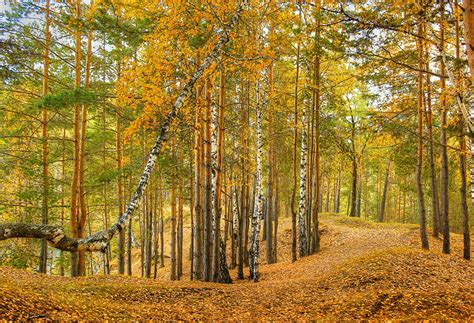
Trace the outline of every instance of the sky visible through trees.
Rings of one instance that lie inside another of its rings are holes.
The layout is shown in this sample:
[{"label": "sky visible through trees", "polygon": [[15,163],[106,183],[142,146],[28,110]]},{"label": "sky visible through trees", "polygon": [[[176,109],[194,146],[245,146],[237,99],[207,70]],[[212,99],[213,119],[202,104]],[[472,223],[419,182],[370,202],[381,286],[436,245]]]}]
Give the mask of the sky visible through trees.
[{"label": "sky visible through trees", "polygon": [[[467,261],[471,258],[470,237],[472,218],[472,154],[474,59],[474,7],[468,0],[360,1],[228,1],[45,0],[41,1],[1,1],[0,10],[0,268],[14,267],[55,276],[88,276],[117,274],[161,280],[205,281],[228,284],[244,279],[267,285],[284,263],[317,268],[336,244],[358,239],[353,257],[377,250],[368,240],[382,241],[387,229],[401,236],[391,236],[379,248],[410,247]],[[414,250],[400,259],[425,257]],[[461,261],[458,265],[469,271],[473,268]],[[348,255],[334,257],[350,260],[351,250]],[[380,302],[393,302],[392,295]]]}]

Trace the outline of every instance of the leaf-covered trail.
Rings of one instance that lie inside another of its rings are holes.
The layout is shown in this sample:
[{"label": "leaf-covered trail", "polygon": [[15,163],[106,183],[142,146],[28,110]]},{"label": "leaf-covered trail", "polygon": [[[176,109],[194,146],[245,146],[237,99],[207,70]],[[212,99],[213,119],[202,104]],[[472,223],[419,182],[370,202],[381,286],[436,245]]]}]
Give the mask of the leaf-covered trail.
[{"label": "leaf-covered trail", "polygon": [[[474,265],[461,259],[460,236],[453,235],[453,255],[443,255],[437,252],[425,252],[418,249],[418,230],[413,226],[405,225],[373,224],[360,220],[327,215],[322,218],[323,237],[321,253],[292,263],[288,262],[290,249],[289,240],[291,233],[286,229],[281,229],[280,263],[261,267],[262,278],[260,282],[238,281],[231,285],[184,281],[180,282],[157,281],[117,276],[101,276],[81,278],[56,277],[33,274],[19,270],[0,268],[0,318],[27,318],[44,317],[54,319],[68,319],[79,318],[92,319],[117,318],[142,319],[146,318],[169,319],[238,319],[263,318],[272,319],[295,318],[361,319],[370,318],[434,318],[473,319]],[[440,250],[440,241],[431,240],[432,250]]]}]

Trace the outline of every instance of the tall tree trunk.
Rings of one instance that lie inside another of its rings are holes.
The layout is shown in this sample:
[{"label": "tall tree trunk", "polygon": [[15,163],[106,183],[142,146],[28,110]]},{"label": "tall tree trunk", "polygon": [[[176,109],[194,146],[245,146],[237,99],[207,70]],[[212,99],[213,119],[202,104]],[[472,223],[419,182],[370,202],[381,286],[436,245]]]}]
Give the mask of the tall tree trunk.
[{"label": "tall tree trunk", "polygon": [[428,239],[426,229],[426,225],[425,204],[422,179],[423,146],[423,111],[424,109],[423,100],[423,42],[422,38],[424,34],[423,29],[422,17],[419,17],[418,33],[419,37],[417,41],[418,53],[418,66],[420,71],[418,74],[418,148],[417,157],[416,178],[416,182],[418,198],[419,219],[420,225],[421,244],[423,249],[429,249]]},{"label": "tall tree trunk", "polygon": [[[224,25],[223,30],[216,44],[199,68],[191,77],[177,97],[169,113],[160,128],[149,155],[147,164],[140,178],[140,181],[126,209],[117,222],[113,224],[110,228],[83,239],[72,238],[66,235],[63,227],[20,223],[0,224],[0,240],[15,238],[29,238],[46,239],[56,248],[73,252],[80,250],[95,251],[102,251],[106,250],[109,243],[116,233],[123,231],[125,224],[135,210],[145,190],[162,148],[169,135],[169,129],[183,105],[183,101],[187,97],[197,81],[200,79],[209,66],[215,62],[222,48],[229,40],[229,35],[235,26],[241,15],[244,9],[244,2],[240,2],[237,6],[235,13],[230,20],[228,24]],[[81,77],[77,72],[76,77]],[[78,63],[75,68],[79,69]]]},{"label": "tall tree trunk", "polygon": [[296,216],[297,216],[295,203],[296,204],[297,178],[297,150],[298,128],[298,102],[299,80],[300,58],[300,44],[299,40],[297,45],[296,68],[295,84],[294,95],[294,131],[293,154],[293,188],[291,198],[292,227],[292,262],[295,262],[297,258],[297,253],[296,249],[297,243],[297,239]]},{"label": "tall tree trunk", "polygon": [[[86,192],[85,191],[85,169],[86,147],[87,113],[87,105],[82,106],[81,126],[80,149],[79,172],[79,197],[78,199],[80,208],[80,212],[78,230],[78,238],[85,238],[85,226],[87,218]],[[90,75],[92,52],[92,30],[89,28],[87,46],[86,67],[86,72],[84,86],[87,91],[90,83]],[[85,275],[85,251],[78,251],[78,275]]]},{"label": "tall tree trunk", "polygon": [[440,214],[439,205],[439,200],[437,184],[436,169],[435,164],[433,136],[432,125],[432,111],[431,92],[431,88],[429,56],[429,50],[428,43],[425,50],[426,70],[427,70],[426,77],[426,88],[427,92],[426,101],[426,105],[427,109],[426,114],[426,123],[428,131],[429,149],[430,175],[431,192],[432,200],[431,198],[432,205],[433,221],[433,236],[438,237],[439,235]]},{"label": "tall tree trunk", "polygon": [[211,267],[212,263],[211,260],[212,252],[211,254],[212,246],[211,239],[212,237],[211,233],[212,227],[211,219],[212,215],[212,194],[211,190],[212,186],[211,179],[211,140],[212,142],[211,133],[211,97],[212,87],[211,80],[207,77],[205,87],[206,110],[205,125],[205,138],[204,161],[204,212],[203,216],[204,222],[204,233],[203,256],[203,272],[205,281],[210,281],[211,277]]},{"label": "tall tree trunk", "polygon": [[[315,149],[314,156],[315,154],[314,188],[314,192],[312,216],[312,228],[311,249],[311,253],[319,252],[320,248],[319,225],[319,206],[321,203],[320,198],[321,184],[320,139],[320,116],[321,102],[320,77],[321,79],[320,70],[320,58],[321,52],[319,19],[318,21],[318,26],[316,30],[316,38],[317,52],[314,58],[314,83],[315,85],[313,91],[313,108],[315,115]],[[320,9],[320,1],[318,1],[318,12]]]},{"label": "tall tree trunk", "polygon": [[[116,153],[118,177],[117,181],[118,215],[118,219],[120,220],[124,211],[124,207],[123,168],[123,151],[122,124],[121,117],[123,110],[121,106],[118,106],[116,112]],[[120,230],[117,239],[117,270],[119,274],[124,274],[125,268],[125,230]],[[121,40],[117,38],[116,49],[119,53],[119,56],[117,60],[117,81],[121,80],[121,71],[122,67],[121,62]],[[120,13],[120,7],[119,9],[119,15]],[[119,17],[117,21],[120,21]]]},{"label": "tall tree trunk", "polygon": [[[442,112],[441,117],[441,180],[440,184],[441,202],[440,212],[443,229],[442,228],[443,236],[443,253],[450,254],[450,243],[449,220],[449,214],[448,193],[449,195],[448,180],[449,172],[448,167],[447,144],[447,119],[446,84],[444,76],[446,67],[444,60],[441,60],[441,97],[440,99]],[[440,10],[441,14],[440,29],[440,43],[441,51],[444,51],[445,34],[444,30],[445,16],[445,4],[444,0],[440,0]]]},{"label": "tall tree trunk", "polygon": [[[194,174],[195,178],[194,183],[194,217],[195,215],[194,224],[194,278],[199,281],[202,277],[202,239],[201,241],[202,233],[202,176],[202,165],[203,163],[201,159],[202,155],[202,98],[202,83],[200,82],[197,88],[196,106],[195,129],[194,163]],[[200,56],[198,52],[197,61],[197,65],[200,66]]]},{"label": "tall tree trunk", "polygon": [[[274,192],[273,183],[275,175],[274,174],[274,165],[275,161],[274,154],[273,121],[273,116],[274,112],[272,98],[273,100],[273,63],[270,63],[268,70],[268,83],[269,89],[267,101],[268,111],[268,122],[267,126],[268,136],[268,166],[267,189],[267,206],[265,226],[266,238],[266,260],[267,264],[272,264],[274,261],[273,238],[274,240],[273,233],[274,201]],[[274,34],[272,26],[270,28],[270,35]]]},{"label": "tall tree trunk", "polygon": [[384,222],[385,220],[385,216],[384,218],[385,212],[385,207],[387,195],[388,186],[389,182],[389,178],[390,170],[391,160],[389,157],[387,164],[383,190],[381,204],[377,219],[377,222]]},{"label": "tall tree trunk", "polygon": [[[49,161],[48,124],[48,109],[44,108],[42,112],[42,162],[43,172],[42,183],[43,187],[42,206],[42,224],[48,224],[49,218]],[[48,94],[49,74],[49,55],[51,34],[50,33],[50,0],[46,0],[45,6],[45,42],[44,55],[43,78],[42,95],[45,96]],[[47,260],[48,248],[46,239],[41,239],[40,257],[39,272],[43,273],[47,273]]]},{"label": "tall tree trunk", "polygon": [[[79,223],[78,214],[79,191],[78,184],[79,180],[80,148],[80,141],[81,109],[80,105],[76,105],[74,109],[74,150],[73,159],[74,163],[73,168],[73,174],[71,186],[71,216],[70,220],[71,224],[72,234],[74,238],[79,238],[79,232],[78,227]],[[81,84],[81,34],[79,28],[75,32],[75,88],[80,88]],[[71,253],[71,276],[75,277],[81,275],[79,268],[79,252],[75,251]],[[77,19],[80,19],[81,9],[81,5],[80,0],[76,0],[75,7],[75,14]]]},{"label": "tall tree trunk", "polygon": [[250,277],[255,283],[259,280],[259,257],[260,221],[263,215],[263,201],[262,174],[263,145],[262,134],[262,115],[260,97],[260,85],[257,79],[256,90],[256,146],[257,150],[256,157],[256,173],[255,196],[254,210],[252,216],[252,228],[250,251],[249,259]]},{"label": "tall tree trunk", "polygon": [[[153,199],[154,203],[153,210],[153,257],[154,277],[152,278],[156,279],[157,277],[158,268],[159,240],[158,221],[159,215],[158,204],[159,194],[161,194],[160,189],[160,184],[156,183],[155,188],[153,192]],[[158,176],[158,181],[162,180]]]},{"label": "tall tree trunk", "polygon": [[307,250],[306,223],[307,190],[306,180],[307,178],[307,154],[306,121],[306,106],[303,104],[302,117],[301,146],[300,173],[299,203],[298,223],[299,227],[299,256],[302,257],[306,256],[308,254]]},{"label": "tall tree trunk", "polygon": [[184,143],[180,138],[179,143],[180,143],[179,148],[178,162],[180,173],[178,176],[178,211],[177,234],[177,279],[180,280],[182,276],[183,272],[183,240],[184,236],[183,227],[183,175],[181,172],[182,167],[181,167],[184,156],[182,148]]},{"label": "tall tree trunk", "polygon": [[[467,159],[466,157],[468,153],[465,136],[465,126],[462,112],[460,112],[458,116],[459,120],[459,142],[460,150],[459,154],[460,172],[461,181],[460,190],[463,236],[463,258],[470,261],[471,246],[470,245],[470,236],[469,215],[467,201]],[[456,59],[460,59],[460,35],[459,22],[456,18],[455,22],[456,46]],[[461,77],[459,67],[456,72],[456,86],[460,91],[461,83]],[[471,11],[471,17],[474,21],[474,15]],[[455,9],[456,14],[459,9]],[[474,26],[474,22],[470,22],[473,24],[472,29]],[[474,65],[473,67],[471,71],[474,71]],[[471,44],[474,45],[474,40]],[[466,11],[468,8],[464,7]]]},{"label": "tall tree trunk", "polygon": [[[171,215],[170,220],[171,224],[170,227],[171,232],[170,233],[170,280],[177,280],[176,245],[176,221],[177,221],[176,217],[177,213],[176,206],[176,177],[179,176],[177,173],[174,173],[171,182]],[[176,161],[176,137],[173,137],[172,144],[172,159]]]},{"label": "tall tree trunk", "polygon": [[[190,151],[189,162],[189,169],[190,181],[189,185],[190,189],[189,193],[190,199],[189,207],[190,211],[190,225],[191,231],[189,251],[189,259],[190,263],[189,268],[189,278],[191,281],[194,280],[194,260],[195,244],[194,246],[195,238],[194,212],[194,197],[195,199],[194,192],[195,189],[194,184],[194,178],[193,174],[194,164],[194,149]],[[192,139],[192,131],[191,129],[189,135]],[[189,144],[191,145],[192,140]]]},{"label": "tall tree trunk", "polygon": [[240,86],[241,116],[241,127],[240,156],[241,178],[241,199],[239,219],[238,228],[238,242],[237,240],[238,248],[238,262],[237,279],[244,279],[244,257],[245,250],[244,239],[244,229],[246,226],[246,207],[247,203],[246,194],[246,190],[247,184],[246,180],[247,176],[245,167],[246,161],[245,157],[246,153],[246,119],[247,121],[245,104],[244,87],[244,83],[241,79]]},{"label": "tall tree trunk", "polygon": [[464,24],[466,45],[468,60],[468,64],[470,69],[471,75],[471,81],[474,87],[474,3],[470,0],[463,0],[464,13],[463,18],[464,16]]},{"label": "tall tree trunk", "polygon": [[212,261],[213,266],[212,270],[213,274],[212,280],[216,283],[219,279],[220,271],[223,265],[219,263],[222,259],[219,256],[219,250],[223,244],[220,243],[221,238],[220,229],[220,222],[222,210],[221,204],[222,180],[223,158],[224,132],[225,100],[225,75],[224,68],[222,66],[220,74],[219,108],[217,112],[216,105],[213,105],[213,123],[212,160],[212,166],[213,188],[212,192],[213,214],[213,252]]},{"label": "tall tree trunk", "polygon": [[[132,227],[132,218],[131,216],[128,222],[127,239],[127,251],[126,249],[127,257],[127,274],[128,276],[132,276],[132,232],[133,234]],[[130,138],[129,147],[129,157],[131,164],[133,161],[133,138]],[[128,198],[130,199],[132,194],[131,190],[132,188],[132,175],[130,172],[129,177],[129,194]]]}]

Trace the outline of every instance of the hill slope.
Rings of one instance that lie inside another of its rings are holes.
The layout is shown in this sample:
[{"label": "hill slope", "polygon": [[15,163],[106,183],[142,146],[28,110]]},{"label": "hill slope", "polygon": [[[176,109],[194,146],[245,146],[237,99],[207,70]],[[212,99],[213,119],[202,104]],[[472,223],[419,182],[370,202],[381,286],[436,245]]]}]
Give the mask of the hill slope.
[{"label": "hill slope", "polygon": [[[173,282],[112,275],[78,278],[46,276],[0,266],[0,318],[100,319],[111,318],[144,319],[148,318],[169,319],[252,319],[258,318],[277,319],[289,318],[364,319],[370,318],[429,319],[473,319],[474,287],[474,264],[460,258],[460,236],[453,235],[453,255],[421,251],[418,246],[418,229],[410,225],[376,224],[340,216],[326,215],[322,217],[324,233],[321,252],[293,263],[288,262],[290,233],[283,221],[280,233],[280,263],[261,267],[262,278],[260,282],[236,281],[231,285],[184,281]],[[440,250],[440,240],[430,240],[432,250]]]}]

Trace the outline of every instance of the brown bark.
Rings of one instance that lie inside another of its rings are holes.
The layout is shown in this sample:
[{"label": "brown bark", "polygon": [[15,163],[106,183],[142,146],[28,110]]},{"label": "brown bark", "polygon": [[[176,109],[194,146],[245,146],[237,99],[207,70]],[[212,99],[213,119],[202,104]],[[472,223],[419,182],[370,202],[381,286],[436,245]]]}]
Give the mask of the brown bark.
[{"label": "brown bark", "polygon": [[387,191],[388,189],[389,177],[391,160],[390,157],[387,163],[387,164],[383,191],[381,205],[379,213],[378,212],[377,222],[384,222],[385,218],[384,219],[385,211],[385,205],[387,197]]},{"label": "brown bark", "polygon": [[[225,25],[217,43],[195,73],[191,77],[177,97],[169,113],[162,124],[149,155],[148,161],[133,196],[126,209],[117,221],[110,228],[83,239],[71,238],[65,235],[63,229],[53,226],[17,223],[7,224],[0,224],[0,240],[12,238],[25,237],[44,238],[51,242],[58,249],[70,251],[86,250],[91,251],[104,251],[107,247],[110,241],[117,232],[123,231],[125,224],[129,219],[137,207],[138,203],[144,192],[154,168],[158,157],[165,141],[168,137],[171,124],[175,119],[183,104],[184,99],[188,96],[191,90],[211,64],[215,62],[222,48],[229,40],[229,35],[231,31],[236,25],[244,9],[243,3],[239,3],[235,12],[228,24]],[[80,75],[76,72],[76,79],[78,76],[80,82]],[[78,63],[75,68],[79,70]],[[80,41],[75,44],[80,46]]]},{"label": "brown bark", "polygon": [[[443,242],[443,253],[450,254],[449,212],[449,202],[448,198],[449,190],[448,183],[449,177],[447,147],[447,123],[448,125],[447,103],[446,82],[443,76],[440,81],[441,83],[441,97],[440,99],[442,112],[441,117],[441,170],[440,193],[441,197],[440,214],[442,222]],[[441,18],[440,25],[440,43],[441,51],[444,52],[445,34],[444,28],[445,20],[445,4],[444,0],[440,0],[440,7]],[[446,68],[444,60],[441,60],[441,66],[440,67],[441,73],[444,77]]]},{"label": "brown bark", "polygon": [[[418,196],[419,219],[420,225],[421,244],[423,249],[429,249],[429,247],[426,229],[426,225],[425,204],[422,179],[423,146],[423,112],[424,108],[423,101],[423,74],[420,70],[418,74],[418,149],[417,156],[416,179],[416,184]],[[421,37],[417,40],[418,54],[418,64],[420,69],[423,68],[423,42],[421,38],[423,37],[423,25],[420,18],[418,34]]]},{"label": "brown bark", "polygon": [[439,205],[439,198],[438,193],[436,172],[434,152],[432,118],[431,86],[430,74],[429,72],[430,68],[429,59],[429,48],[425,49],[426,70],[428,71],[426,74],[426,91],[427,89],[426,104],[427,109],[426,112],[426,123],[428,131],[429,151],[430,172],[431,196],[433,219],[433,236],[438,237],[439,235],[440,214]]},{"label": "brown bark", "polygon": [[206,80],[205,89],[206,110],[205,115],[205,124],[204,161],[203,159],[204,167],[204,195],[203,224],[204,228],[203,251],[203,277],[205,281],[210,281],[211,277],[211,268],[212,264],[211,255],[212,245],[211,240],[212,238],[211,233],[212,225],[211,221],[212,211],[212,205],[211,200],[212,196],[211,191],[211,120],[211,96],[212,86],[211,81],[208,77]]},{"label": "brown bark", "polygon": [[[81,109],[80,105],[76,105],[74,109],[74,133],[73,174],[71,186],[71,205],[70,209],[71,213],[70,220],[73,238],[80,238],[79,234],[81,230],[78,226],[80,222],[78,218],[79,190],[78,185],[79,181],[80,161],[80,141]],[[80,89],[81,83],[81,34],[79,28],[75,32],[75,87]],[[73,252],[71,255],[71,276],[79,276],[83,274],[79,267],[79,256],[78,252]],[[80,7],[80,0],[76,0],[75,7],[75,11],[76,19],[79,19],[81,14]]]},{"label": "brown bark", "polygon": [[[198,280],[202,279],[202,259],[203,255],[202,242],[202,217],[203,213],[202,202],[202,158],[202,145],[203,147],[202,137],[202,81],[198,85],[196,93],[196,106],[195,129],[194,161],[194,177],[195,175],[194,184],[194,217],[195,215],[194,224],[194,261],[193,259],[194,267],[194,278]],[[198,51],[196,62],[198,66],[200,63],[200,55]]]},{"label": "brown bark", "polygon": [[468,64],[470,69],[471,75],[471,82],[474,86],[474,4],[472,0],[463,0],[464,13],[463,17],[464,21],[464,25],[466,46],[468,59]]},{"label": "brown bark", "polygon": [[[176,223],[177,219],[176,217],[177,213],[176,206],[176,177],[179,174],[173,173],[171,181],[171,216],[170,220],[171,224],[170,226],[171,230],[170,237],[170,280],[177,280],[177,274],[176,251]],[[171,144],[172,154],[172,159],[176,161],[176,139],[174,136]]]},{"label": "brown bark", "polygon": [[297,213],[295,204],[296,204],[297,178],[297,151],[298,129],[298,93],[300,62],[300,43],[299,40],[297,45],[296,64],[296,74],[295,78],[294,99],[294,125],[293,158],[293,188],[291,198],[292,234],[292,262],[295,262],[297,259],[297,232],[296,223]]},{"label": "brown bark", "polygon": [[[48,131],[48,109],[44,108],[42,112],[42,121],[41,125],[42,131],[42,158],[43,174],[42,183],[43,187],[42,206],[42,224],[48,224],[49,218],[49,154]],[[45,9],[45,42],[43,76],[43,82],[42,95],[44,96],[48,94],[49,74],[49,58],[50,40],[51,36],[50,31],[50,0],[46,0]],[[39,272],[46,273],[47,267],[47,257],[48,249],[46,240],[42,239],[41,243]]]}]

